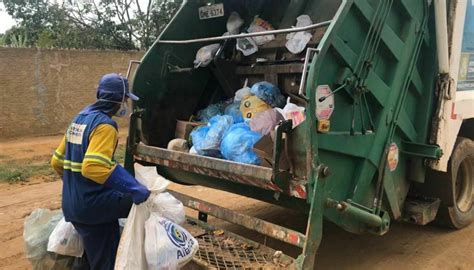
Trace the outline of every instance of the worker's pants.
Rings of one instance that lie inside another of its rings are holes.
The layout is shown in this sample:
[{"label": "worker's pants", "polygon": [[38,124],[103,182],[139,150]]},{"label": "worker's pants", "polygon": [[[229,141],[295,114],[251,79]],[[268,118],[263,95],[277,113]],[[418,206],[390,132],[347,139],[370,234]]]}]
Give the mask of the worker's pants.
[{"label": "worker's pants", "polygon": [[[108,223],[91,225],[74,222],[71,222],[81,237],[83,241],[87,261],[91,270],[113,270],[118,246],[120,238],[120,228],[118,222],[118,218],[126,218],[130,210],[132,203],[131,198],[127,196],[122,199],[120,205],[120,213],[116,220]],[[87,269],[87,267],[82,266],[81,269]]]},{"label": "worker's pants", "polygon": [[88,263],[91,270],[100,270],[98,269],[110,270],[114,269],[114,265],[120,236],[120,231],[118,221],[108,223],[93,225],[82,224],[73,222],[74,227],[82,238]]}]

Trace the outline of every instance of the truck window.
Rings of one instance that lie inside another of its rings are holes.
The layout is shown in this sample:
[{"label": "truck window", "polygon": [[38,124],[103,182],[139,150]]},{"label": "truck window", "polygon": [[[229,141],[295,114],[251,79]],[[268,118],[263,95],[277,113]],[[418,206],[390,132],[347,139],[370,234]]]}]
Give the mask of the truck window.
[{"label": "truck window", "polygon": [[465,21],[463,37],[462,48],[462,52],[461,56],[458,83],[458,91],[474,90],[474,0],[469,0],[467,5]]}]

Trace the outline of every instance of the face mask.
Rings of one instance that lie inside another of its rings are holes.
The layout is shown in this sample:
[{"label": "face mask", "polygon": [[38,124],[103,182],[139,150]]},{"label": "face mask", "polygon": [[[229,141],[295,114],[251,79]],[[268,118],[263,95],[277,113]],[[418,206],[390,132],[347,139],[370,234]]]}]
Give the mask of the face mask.
[{"label": "face mask", "polygon": [[115,113],[115,117],[116,116],[121,118],[126,117],[130,114],[130,109],[127,101],[123,101],[120,106],[119,110]]},{"label": "face mask", "polygon": [[128,103],[126,99],[126,88],[125,83],[123,78],[122,77],[123,89],[123,97],[119,110],[114,115],[121,118],[126,117],[130,114],[130,109],[128,105]]}]

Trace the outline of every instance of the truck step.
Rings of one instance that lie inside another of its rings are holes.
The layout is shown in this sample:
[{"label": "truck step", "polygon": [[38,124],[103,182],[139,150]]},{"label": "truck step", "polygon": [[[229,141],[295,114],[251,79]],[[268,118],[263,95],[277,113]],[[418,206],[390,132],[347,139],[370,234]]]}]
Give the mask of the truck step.
[{"label": "truck step", "polygon": [[294,259],[278,251],[227,231],[212,226],[204,222],[188,217],[187,222],[183,227],[187,229],[197,240],[199,244],[199,249],[190,263],[182,269],[279,269],[288,269],[293,268],[294,263]]}]

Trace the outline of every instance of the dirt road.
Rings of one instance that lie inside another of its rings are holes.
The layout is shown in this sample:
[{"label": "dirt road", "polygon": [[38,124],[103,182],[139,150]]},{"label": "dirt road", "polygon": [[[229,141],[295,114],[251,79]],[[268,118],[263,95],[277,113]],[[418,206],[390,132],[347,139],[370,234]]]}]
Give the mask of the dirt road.
[{"label": "dirt road", "polygon": [[[325,224],[323,240],[318,257],[318,269],[395,269],[444,269],[474,269],[474,225],[460,231],[450,231],[431,226],[421,227],[399,223],[392,224],[390,232],[382,237],[367,235],[356,235],[347,233],[328,223]],[[18,181],[12,179],[13,185],[4,180],[0,184],[0,269],[30,269],[29,262],[25,259],[22,236],[24,218],[33,210],[40,207],[54,209],[60,208],[61,181],[49,173],[39,176],[35,175]],[[264,203],[231,194],[198,187],[185,187],[173,184],[170,188],[193,196],[205,198],[210,201],[241,212],[303,231],[305,227],[305,216]],[[60,136],[53,136],[12,141],[0,142],[0,165],[17,166],[21,167],[30,164],[47,164],[47,159],[59,140]],[[284,250],[294,256],[300,251],[278,244],[275,248]]]}]

